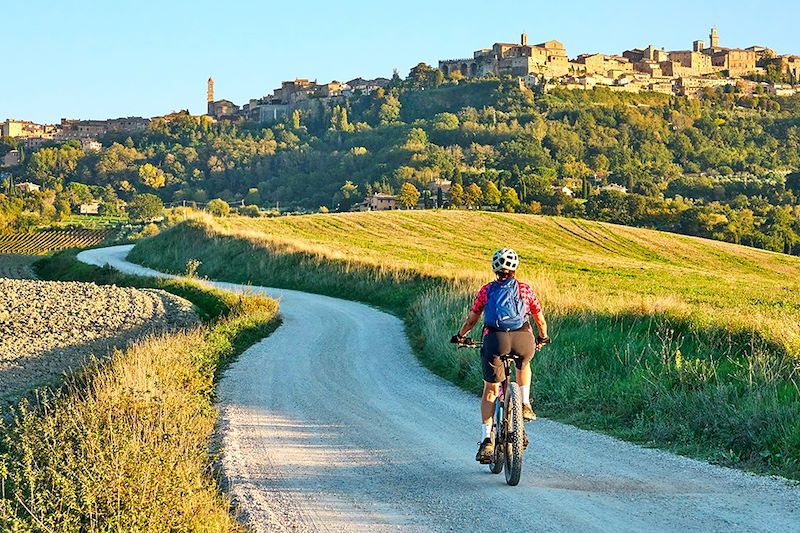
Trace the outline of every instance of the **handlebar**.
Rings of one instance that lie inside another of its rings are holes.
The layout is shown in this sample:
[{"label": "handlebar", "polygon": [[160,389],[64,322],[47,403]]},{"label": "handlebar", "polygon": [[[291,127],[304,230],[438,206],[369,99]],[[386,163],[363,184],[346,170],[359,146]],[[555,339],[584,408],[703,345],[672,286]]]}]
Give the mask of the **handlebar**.
[{"label": "handlebar", "polygon": [[[483,342],[478,340],[466,337],[463,341],[459,342],[454,342],[458,348],[479,348],[483,346]],[[545,345],[550,344],[550,338],[543,339],[537,336],[535,344],[535,350],[538,351],[542,349]]]},{"label": "handlebar", "polygon": [[465,338],[463,342],[455,343],[458,348],[479,348],[483,346],[483,342],[470,338]]}]

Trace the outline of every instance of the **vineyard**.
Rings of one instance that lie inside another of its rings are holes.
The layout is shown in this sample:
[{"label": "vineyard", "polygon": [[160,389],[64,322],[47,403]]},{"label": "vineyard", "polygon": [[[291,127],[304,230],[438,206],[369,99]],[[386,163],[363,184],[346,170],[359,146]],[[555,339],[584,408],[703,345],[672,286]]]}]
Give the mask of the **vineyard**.
[{"label": "vineyard", "polygon": [[43,230],[30,233],[19,233],[4,235],[0,235],[0,254],[12,254],[37,255],[49,252],[73,247],[80,248],[92,246],[102,243],[108,238],[111,232],[107,230],[80,229],[72,230]]}]

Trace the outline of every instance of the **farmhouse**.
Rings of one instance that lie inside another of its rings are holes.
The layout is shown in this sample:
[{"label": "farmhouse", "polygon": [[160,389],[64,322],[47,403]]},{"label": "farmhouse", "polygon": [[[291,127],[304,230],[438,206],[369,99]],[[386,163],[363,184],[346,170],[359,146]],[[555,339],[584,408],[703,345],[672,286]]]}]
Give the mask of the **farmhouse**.
[{"label": "farmhouse", "polygon": [[90,202],[84,203],[79,206],[79,210],[80,214],[86,214],[84,215],[95,214],[99,214],[99,210],[100,202],[98,201],[94,201]]},{"label": "farmhouse", "polygon": [[398,202],[396,196],[383,193],[373,193],[372,195],[365,199],[365,201],[355,206],[355,209],[359,211],[371,211],[396,210]]},{"label": "farmhouse", "polygon": [[23,182],[16,185],[16,188],[21,191],[26,193],[37,192],[42,188],[38,185],[31,182]]}]

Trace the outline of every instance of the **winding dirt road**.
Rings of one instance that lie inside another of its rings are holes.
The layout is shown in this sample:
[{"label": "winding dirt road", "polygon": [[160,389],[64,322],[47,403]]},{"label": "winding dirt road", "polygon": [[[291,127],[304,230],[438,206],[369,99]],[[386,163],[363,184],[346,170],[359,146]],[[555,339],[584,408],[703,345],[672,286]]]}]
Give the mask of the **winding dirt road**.
[{"label": "winding dirt road", "polygon": [[[247,350],[226,373],[219,386],[224,468],[231,493],[254,531],[710,531],[800,531],[800,487],[781,479],[755,476],[623,442],[540,418],[528,426],[532,437],[519,486],[511,487],[473,460],[479,433],[478,400],[423,369],[410,351],[399,319],[358,303],[292,291],[256,288],[280,299],[283,324],[273,335]],[[158,274],[124,261],[129,246],[81,252],[80,260],[99,265],[107,263],[129,273]],[[218,283],[223,288],[242,290],[242,286]]]}]

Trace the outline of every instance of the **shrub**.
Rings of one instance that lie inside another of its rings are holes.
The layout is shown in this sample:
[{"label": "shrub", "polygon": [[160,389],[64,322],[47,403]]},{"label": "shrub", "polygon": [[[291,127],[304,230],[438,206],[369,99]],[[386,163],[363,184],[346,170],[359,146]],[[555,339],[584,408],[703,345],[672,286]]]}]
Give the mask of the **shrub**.
[{"label": "shrub", "polygon": [[229,215],[230,211],[230,207],[228,203],[221,199],[217,198],[210,201],[207,206],[207,211],[213,215],[219,217],[224,217]]}]

